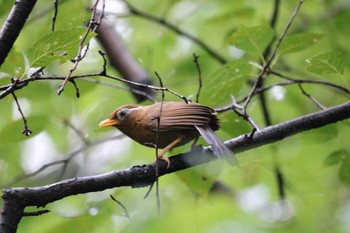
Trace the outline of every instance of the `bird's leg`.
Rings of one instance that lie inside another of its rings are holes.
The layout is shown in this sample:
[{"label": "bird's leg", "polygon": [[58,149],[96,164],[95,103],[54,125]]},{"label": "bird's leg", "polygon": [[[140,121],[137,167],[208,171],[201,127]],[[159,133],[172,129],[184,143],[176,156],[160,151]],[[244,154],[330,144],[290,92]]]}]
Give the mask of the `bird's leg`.
[{"label": "bird's leg", "polygon": [[191,149],[193,149],[198,145],[196,145],[199,139],[199,137],[198,135],[195,139],[194,137],[194,140],[191,146]]},{"label": "bird's leg", "polygon": [[185,137],[181,136],[178,136],[176,139],[167,146],[158,154],[157,159],[158,159],[162,160],[166,162],[167,166],[166,168],[168,169],[170,166],[170,160],[167,158],[162,156],[171,149]]},{"label": "bird's leg", "polygon": [[195,138],[194,139],[191,145],[191,151],[199,151],[199,152],[203,150],[203,146],[199,144],[197,144],[198,140],[199,140],[199,136],[198,136]]}]

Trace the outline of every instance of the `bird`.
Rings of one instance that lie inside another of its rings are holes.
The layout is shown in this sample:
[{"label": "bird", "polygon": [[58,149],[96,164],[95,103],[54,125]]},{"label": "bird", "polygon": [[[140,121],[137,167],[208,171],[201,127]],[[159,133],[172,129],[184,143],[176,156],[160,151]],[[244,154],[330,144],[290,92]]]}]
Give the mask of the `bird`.
[{"label": "bird", "polygon": [[134,104],[130,104],[124,105],[114,110],[108,119],[104,120],[99,123],[99,128],[111,127],[115,127],[127,136],[144,146],[164,149],[158,154],[157,159],[165,160],[168,169],[171,163],[168,158],[162,156],[171,149],[185,144],[193,140],[195,144],[201,135],[207,143],[212,146],[212,152],[220,158],[225,160],[231,164],[237,164],[236,158],[234,157],[232,152],[214,132],[219,129],[219,122],[214,109],[197,103],[189,102],[157,102],[151,105],[145,106]]}]

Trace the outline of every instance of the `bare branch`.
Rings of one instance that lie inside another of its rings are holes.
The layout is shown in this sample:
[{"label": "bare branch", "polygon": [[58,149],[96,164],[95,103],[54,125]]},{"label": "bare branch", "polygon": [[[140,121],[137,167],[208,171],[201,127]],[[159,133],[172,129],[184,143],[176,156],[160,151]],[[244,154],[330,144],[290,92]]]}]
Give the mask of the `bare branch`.
[{"label": "bare branch", "polygon": [[[14,92],[11,92],[12,95],[14,99],[17,106],[17,108],[23,120],[24,126],[24,130],[21,132],[26,136],[28,136],[33,132],[29,129],[27,121],[24,115],[17,98]],[[13,83],[17,82],[18,79],[13,79]]]},{"label": "bare branch", "polygon": [[281,73],[274,70],[271,70],[270,73],[287,80],[291,81],[290,84],[300,84],[304,83],[313,84],[318,84],[334,88],[347,94],[350,94],[350,90],[342,86],[326,81],[309,79],[298,79],[289,77]]},{"label": "bare branch", "polygon": [[249,115],[245,112],[243,111],[242,113],[243,107],[238,104],[235,99],[234,96],[231,96],[232,101],[232,105],[231,109],[238,115],[248,122],[253,128],[253,132],[257,131],[261,131],[260,130],[258,126]]},{"label": "bare branch", "polygon": [[198,55],[194,53],[193,56],[193,61],[195,64],[197,69],[198,75],[198,88],[196,96],[196,102],[199,103],[199,99],[200,93],[202,86],[202,78],[201,71],[199,63],[199,55]]},{"label": "bare branch", "polygon": [[20,1],[16,1],[6,21],[0,31],[0,67],[1,67],[12,47],[24,25],[28,17],[35,5],[37,1],[35,0],[24,0]]},{"label": "bare branch", "polygon": [[51,29],[52,32],[56,31],[55,30],[55,26],[58,13],[58,0],[54,0],[54,10],[52,18]]},{"label": "bare branch", "polygon": [[[152,89],[158,91],[163,91],[168,92],[180,98],[186,102],[188,101],[186,97],[168,88],[164,87],[159,87],[143,83],[134,82],[132,81],[126,80],[122,78],[106,74],[106,69],[98,73],[93,73],[71,76],[70,79],[71,80],[88,78],[97,77],[104,77],[127,84],[131,86],[136,86],[140,88],[138,91],[140,94],[148,96],[151,100],[155,100],[152,97],[141,91],[143,89]],[[40,68],[27,79],[19,80],[15,84],[11,84],[0,86],[0,90],[4,90],[0,94],[0,100],[8,95],[13,91],[20,89],[26,86],[31,82],[35,81],[60,80],[65,80],[67,76],[42,76],[41,72],[43,68]],[[85,80],[90,82],[93,80]],[[100,81],[95,81],[98,82]]]},{"label": "bare branch", "polygon": [[246,111],[246,109],[251,100],[259,86],[259,84],[261,80],[266,73],[266,72],[270,70],[270,66],[273,60],[282,41],[290,27],[300,9],[302,4],[303,4],[304,0],[300,0],[291,17],[287,23],[278,40],[274,48],[270,57],[266,63],[258,76],[258,77],[252,88],[248,97],[245,101],[244,106],[244,111]]},{"label": "bare branch", "polygon": [[298,83],[298,85],[304,95],[307,97],[313,102],[321,109],[326,109],[326,107],[325,107],[318,101],[312,96],[306,92],[300,83]]},{"label": "bare branch", "polygon": [[[94,5],[91,10],[92,11],[91,16],[91,18],[86,31],[81,40],[80,39],[79,48],[77,54],[74,59],[74,64],[72,68],[70,69],[68,74],[63,81],[60,86],[57,93],[59,95],[63,92],[64,88],[68,81],[71,81],[71,77],[73,73],[77,68],[80,62],[86,55],[89,48],[89,43],[87,43],[85,47],[84,44],[85,43],[87,38],[90,33],[96,31],[101,22],[97,22],[95,21],[95,17],[99,0],[96,0],[95,4]],[[77,97],[79,97],[79,92],[77,87],[75,83],[73,82],[72,82],[74,85],[76,89],[77,93]],[[103,1],[103,7],[104,5],[104,0]],[[103,16],[103,12],[102,14],[101,18]],[[102,20],[102,18],[99,19]]]}]

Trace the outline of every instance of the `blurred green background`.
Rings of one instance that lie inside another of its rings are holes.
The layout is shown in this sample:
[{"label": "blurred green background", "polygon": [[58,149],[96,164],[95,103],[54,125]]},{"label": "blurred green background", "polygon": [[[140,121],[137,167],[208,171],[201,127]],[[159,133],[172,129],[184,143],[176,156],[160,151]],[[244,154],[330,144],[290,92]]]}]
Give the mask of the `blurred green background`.
[{"label": "blurred green background", "polygon": [[[240,232],[350,232],[350,188],[349,121],[344,121],[315,130],[304,132],[276,143],[238,154],[239,168],[217,162],[162,177],[160,181],[161,210],[158,215],[154,189],[147,199],[143,198],[148,189],[120,188],[66,198],[46,206],[51,212],[42,216],[22,218],[18,232],[34,233],[45,232]],[[198,54],[204,86],[199,101],[212,107],[222,107],[231,102],[230,94],[239,100],[247,96],[251,87],[250,81],[258,77],[262,53],[273,37],[278,38],[299,3],[295,0],[280,0],[276,28],[269,27],[275,1],[218,0],[177,1],[176,0],[127,1],[138,9],[170,22],[180,29],[201,40],[225,58],[227,62],[224,66],[196,44],[161,25],[131,14],[123,2],[107,1],[106,18],[115,25],[133,55],[158,84],[155,70],[162,79],[164,86],[194,100],[198,87],[198,73],[193,60],[193,53]],[[93,175],[152,162],[155,154],[153,149],[143,147],[127,138],[106,140],[120,134],[117,130],[103,130],[98,128],[98,123],[109,115],[117,106],[136,102],[130,92],[111,86],[124,84],[101,77],[93,78],[112,85],[104,85],[77,79],[81,97],[76,99],[74,87],[69,83],[59,97],[57,91],[61,81],[36,81],[15,92],[33,134],[27,137],[21,134],[23,124],[12,95],[0,100],[0,187],[35,186],[49,184],[70,177]],[[331,82],[349,89],[350,17],[350,3],[346,0],[308,0],[302,6],[276,56],[272,68],[291,78]],[[49,1],[39,1],[10,54],[0,71],[0,86],[8,84],[11,77],[27,77],[26,69],[30,63],[27,57],[34,45],[50,31],[53,3]],[[319,110],[318,106],[303,94],[295,84],[273,88],[265,94],[273,125]],[[91,2],[82,0],[70,1],[61,0],[56,25],[56,30],[69,30],[81,26],[90,19]],[[349,100],[349,95],[336,89],[315,84],[306,84],[302,87],[323,105],[329,107]],[[225,140],[250,132],[250,125],[232,112],[219,114],[222,127],[218,134]],[[97,51],[102,49],[97,40],[92,38],[87,56],[80,64],[75,74],[95,73],[101,71],[103,62]],[[73,63],[53,61],[44,70],[46,76],[66,76]],[[265,127],[259,99],[254,96],[247,111],[261,129]],[[286,200],[280,201],[275,173],[276,166],[282,171],[285,181]],[[71,157],[64,171],[63,164],[51,166],[34,176],[26,177],[46,164]],[[14,1],[1,0],[0,23],[5,21]],[[208,192],[215,181],[221,181],[231,192]],[[270,75],[265,78],[266,86],[286,81],[276,76]],[[131,218],[127,218],[122,208],[110,199],[111,194],[126,206]],[[174,149],[173,154],[188,151],[189,145]],[[164,100],[180,100],[167,92]],[[120,76],[113,68],[107,67],[109,75]],[[251,44],[262,44],[251,49]]]}]

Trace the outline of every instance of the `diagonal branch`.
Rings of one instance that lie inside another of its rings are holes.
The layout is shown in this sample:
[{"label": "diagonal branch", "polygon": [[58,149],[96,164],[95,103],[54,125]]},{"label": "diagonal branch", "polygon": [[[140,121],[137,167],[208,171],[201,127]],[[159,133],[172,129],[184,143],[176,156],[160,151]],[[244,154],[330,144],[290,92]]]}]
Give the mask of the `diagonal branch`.
[{"label": "diagonal branch", "polygon": [[20,1],[16,1],[5,23],[0,31],[0,68],[11,49],[24,25],[28,17],[35,5],[37,1],[35,0],[24,0]]},{"label": "diagonal branch", "polygon": [[[53,202],[72,195],[82,194],[90,192],[95,192],[123,186],[142,187],[152,184],[156,178],[156,163],[146,165],[138,166],[94,176],[73,178],[56,183],[44,186],[31,188],[18,188],[4,189],[2,196],[2,210],[0,218],[0,232],[15,232],[24,212],[25,206],[34,206],[41,207]],[[350,101],[343,104],[339,105],[314,113],[303,116],[287,122],[265,128],[250,137],[243,135],[225,142],[235,153],[237,153],[279,141],[285,138],[307,130],[318,128],[333,123],[350,118]],[[158,170],[160,176],[168,174],[215,160],[217,158],[211,153],[211,148],[207,147],[200,151],[192,151],[170,157],[171,165],[167,170],[165,162],[159,161]]]}]

